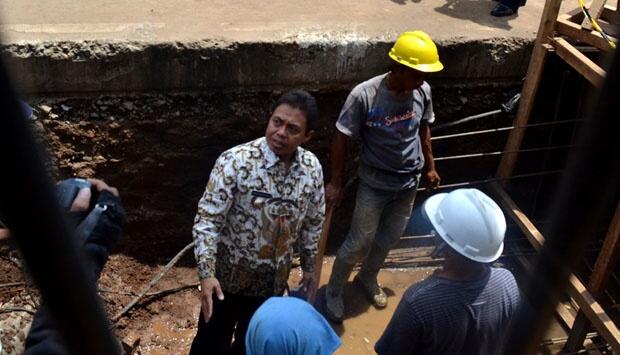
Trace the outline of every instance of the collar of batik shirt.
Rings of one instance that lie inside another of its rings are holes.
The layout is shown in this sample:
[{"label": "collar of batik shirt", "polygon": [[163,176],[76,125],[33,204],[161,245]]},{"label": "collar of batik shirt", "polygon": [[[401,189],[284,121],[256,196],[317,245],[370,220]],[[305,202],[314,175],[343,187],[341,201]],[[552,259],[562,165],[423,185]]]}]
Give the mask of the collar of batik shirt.
[{"label": "collar of batik shirt", "polygon": [[[263,153],[264,159],[264,165],[266,169],[270,169],[275,166],[282,160],[269,148],[266,138],[262,137],[260,144],[260,148]],[[296,168],[299,162],[300,156],[300,148],[298,148],[295,153],[294,157],[289,170],[292,170]]]}]

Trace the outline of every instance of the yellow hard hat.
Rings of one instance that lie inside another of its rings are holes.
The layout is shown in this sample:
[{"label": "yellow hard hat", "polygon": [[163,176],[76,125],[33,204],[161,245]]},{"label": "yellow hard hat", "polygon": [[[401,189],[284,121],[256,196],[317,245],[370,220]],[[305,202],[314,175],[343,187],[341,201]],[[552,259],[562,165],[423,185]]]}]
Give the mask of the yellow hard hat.
[{"label": "yellow hard hat", "polygon": [[397,62],[404,65],[419,71],[426,72],[437,72],[443,70],[443,65],[439,60],[437,48],[429,35],[421,30],[403,32],[398,38],[389,53],[390,57]]}]

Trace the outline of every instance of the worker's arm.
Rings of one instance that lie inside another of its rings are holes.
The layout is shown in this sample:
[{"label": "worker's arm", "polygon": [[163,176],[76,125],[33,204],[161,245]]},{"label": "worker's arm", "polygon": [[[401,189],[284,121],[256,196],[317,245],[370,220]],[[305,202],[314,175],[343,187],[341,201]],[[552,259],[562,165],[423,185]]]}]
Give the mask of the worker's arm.
[{"label": "worker's arm", "polygon": [[342,196],[344,161],[346,157],[349,137],[338,130],[334,134],[331,145],[330,156],[331,178],[325,189],[328,204],[338,203]]},{"label": "worker's arm", "polygon": [[318,250],[319,241],[325,217],[325,198],[322,169],[318,159],[314,159],[314,169],[311,175],[313,194],[309,201],[307,212],[303,221],[299,240],[298,249],[300,252],[301,266],[303,271],[302,290],[304,293],[308,293],[313,285],[313,278]]},{"label": "worker's arm", "polygon": [[358,139],[360,136],[360,132],[367,110],[361,98],[365,95],[358,86],[352,90],[343,106],[336,124],[337,129],[333,137],[330,151],[331,173],[330,181],[326,187],[327,204],[330,205],[334,203],[338,203],[342,196],[344,163],[347,155],[348,145],[348,141],[352,138]]},{"label": "worker's arm", "polygon": [[212,298],[214,293],[222,301],[224,296],[219,283],[215,276],[215,269],[217,246],[217,242],[225,226],[227,213],[233,203],[234,189],[236,185],[236,174],[232,166],[234,157],[228,153],[224,153],[217,160],[211,172],[210,178],[204,193],[198,204],[198,209],[192,233],[194,240],[194,252],[198,268],[199,277],[201,281],[201,299],[203,314],[206,323],[211,318],[213,302]]},{"label": "worker's arm", "polygon": [[422,152],[424,156],[425,162],[426,174],[425,176],[430,188],[435,188],[439,186],[441,182],[441,179],[435,168],[435,164],[432,150],[431,139],[431,133],[430,128],[428,123],[422,122],[420,129],[420,135],[422,148]]}]

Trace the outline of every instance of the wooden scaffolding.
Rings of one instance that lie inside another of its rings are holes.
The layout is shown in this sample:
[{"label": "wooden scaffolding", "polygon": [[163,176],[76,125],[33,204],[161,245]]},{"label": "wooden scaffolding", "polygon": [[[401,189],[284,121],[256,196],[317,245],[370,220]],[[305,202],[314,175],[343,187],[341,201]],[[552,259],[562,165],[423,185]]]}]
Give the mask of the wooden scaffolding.
[{"label": "wooden scaffolding", "polygon": [[[490,188],[502,207],[514,221],[535,249],[539,250],[544,242],[544,237],[528,217],[511,198],[502,183],[508,180],[512,176],[517,159],[517,153],[521,147],[534,104],[545,65],[549,57],[556,55],[581,75],[596,88],[601,89],[605,79],[605,70],[586,55],[575,45],[585,45],[603,52],[614,51],[616,39],[611,35],[592,30],[591,21],[585,13],[581,11],[570,14],[559,15],[561,0],[547,0],[544,9],[526,78],[523,86],[521,100],[517,114],[496,174],[496,180],[490,183]],[[576,316],[566,311],[561,303],[557,310],[558,316],[570,330],[564,351],[574,352],[582,348],[590,323],[616,353],[620,354],[620,331],[597,300],[604,291],[610,275],[616,263],[620,249],[620,204],[618,204],[590,278],[586,284],[576,276],[571,274],[567,292],[579,309]],[[605,0],[594,0],[590,7],[590,16],[603,24],[617,22],[620,18],[617,3],[615,8],[605,4]],[[525,269],[531,268],[529,261],[523,257],[517,257]]]}]

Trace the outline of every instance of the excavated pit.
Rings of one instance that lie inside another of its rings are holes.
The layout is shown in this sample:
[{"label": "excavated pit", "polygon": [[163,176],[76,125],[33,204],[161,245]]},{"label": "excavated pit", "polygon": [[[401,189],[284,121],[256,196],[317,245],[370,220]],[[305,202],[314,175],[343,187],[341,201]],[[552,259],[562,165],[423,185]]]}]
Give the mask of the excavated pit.
[{"label": "excavated pit", "polygon": [[[107,265],[100,282],[103,297],[110,314],[117,312],[131,299],[131,295],[119,293],[119,290],[136,292],[154,276],[155,272],[191,240],[191,230],[197,202],[204,190],[212,165],[220,153],[235,145],[261,136],[276,99],[283,91],[234,91],[185,94],[95,95],[67,97],[41,98],[29,100],[35,110],[31,123],[37,135],[48,149],[50,170],[54,178],[59,179],[75,176],[102,178],[120,190],[129,218],[127,230]],[[148,299],[119,322],[117,331],[121,339],[140,339],[139,353],[151,354],[186,353],[194,332],[199,305],[196,289],[189,289],[171,295]],[[510,82],[490,86],[438,86],[432,91],[437,122],[448,122],[473,114],[497,109],[518,87]],[[381,312],[369,310],[363,299],[350,289],[354,309],[348,327],[338,331],[355,341],[346,341],[341,353],[351,354],[369,351],[393,311]],[[306,147],[317,154],[329,177],[329,145],[335,121],[349,91],[313,91],[319,103],[320,115],[316,135]],[[493,174],[499,157],[495,156],[476,160],[475,164],[458,160],[437,163],[445,183],[483,179]],[[434,144],[435,156],[442,156],[501,150],[507,134],[503,133],[486,137],[483,142],[467,139],[439,141]],[[194,284],[197,280],[193,258],[189,252],[157,286],[156,290]],[[327,254],[332,254],[341,242],[349,223],[355,191],[351,188],[337,213],[330,237]],[[391,285],[393,305],[408,285],[425,276],[433,269],[422,269],[418,271],[384,271],[381,277],[385,285]],[[480,129],[510,124],[512,117],[502,114],[466,124],[441,133]],[[14,265],[5,258],[1,261],[4,276],[0,282],[22,281],[22,277]],[[9,289],[0,294],[3,302],[27,302],[13,299],[15,294]],[[2,339],[4,344],[10,343],[7,332]],[[352,174],[356,166],[350,164],[346,167]],[[1,255],[8,255],[8,248],[4,246]],[[425,195],[421,192],[418,202],[424,201]],[[328,265],[322,278],[328,276]]]},{"label": "excavated pit", "polygon": [[[59,99],[41,99],[36,105],[34,126],[47,143],[53,162],[55,177],[59,179],[74,176],[103,178],[120,189],[129,214],[128,230],[118,249],[122,253],[145,263],[156,264],[171,257],[190,240],[192,223],[198,200],[202,194],[214,161],[224,150],[262,135],[274,103],[281,92],[255,92],[251,93],[227,93],[163,95],[105,96]],[[496,87],[438,88],[433,91],[437,122],[447,122],[469,115],[499,108],[514,87]],[[329,177],[329,142],[335,128],[334,123],[348,92],[315,92],[320,108],[320,117],[316,134],[307,147],[318,156]],[[453,161],[437,162],[445,183],[482,179],[493,174],[498,157],[491,157],[473,162]],[[442,156],[501,150],[506,134],[485,137],[484,143],[470,139],[438,141],[434,144],[435,156]],[[458,127],[459,131],[510,123],[510,118],[505,115],[498,115]],[[341,227],[337,224],[331,245],[337,244],[346,222],[346,215]],[[345,214],[350,208],[343,207],[339,213]],[[346,207],[352,201],[345,201]]]},{"label": "excavated pit", "polygon": [[[306,147],[318,156],[329,180],[329,144],[341,106],[354,83],[380,73],[384,65],[380,55],[387,49],[389,43],[292,43],[223,45],[216,43],[158,45],[143,47],[133,44],[99,46],[91,43],[64,43],[4,47],[4,54],[9,54],[9,65],[27,77],[23,91],[31,93],[29,102],[35,109],[32,126],[49,153],[49,169],[55,179],[77,176],[102,178],[120,190],[129,218],[127,230],[107,265],[100,282],[101,293],[110,315],[118,312],[155,273],[191,240],[191,230],[197,202],[204,190],[212,165],[220,153],[233,146],[261,136],[276,99],[287,89],[300,87],[312,90],[319,103],[320,115],[316,134]],[[484,41],[448,41],[439,46],[449,70],[432,81],[434,107],[438,123],[451,122],[467,116],[497,109],[520,88],[519,78],[524,75],[531,47],[529,40],[488,40]],[[117,323],[117,335],[129,343],[138,338],[137,354],[169,354],[186,353],[195,330],[199,307],[195,264],[189,252],[156,287],[155,291],[189,285],[184,291],[147,298]],[[372,310],[354,289],[346,288],[352,307],[344,327],[337,329],[344,342],[339,354],[369,353],[405,289],[411,284],[427,276],[437,263],[418,263],[425,267],[381,271],[380,280],[389,287],[390,305],[386,311]],[[444,184],[484,180],[494,175],[500,155],[489,155],[484,157],[443,160],[436,162]],[[436,157],[503,151],[508,130],[480,136],[460,137],[435,141],[432,146]],[[355,189],[351,188],[336,213],[326,253],[331,256],[340,244],[349,225]],[[513,116],[498,114],[434,133],[433,136],[510,126]],[[25,278],[9,257],[11,246],[0,245],[0,282],[21,282]],[[22,306],[38,298],[28,284],[21,288],[0,289],[0,302]],[[28,316],[15,320],[0,315],[0,324],[13,324],[17,330],[1,333],[3,343],[18,349],[29,320]],[[534,185],[528,183],[516,190],[526,200]],[[550,131],[543,131],[530,144],[545,143]],[[321,283],[325,283],[332,263],[328,256]],[[418,206],[428,195],[422,191],[415,202]],[[296,56],[300,46],[310,50],[302,57]],[[355,165],[351,162],[346,166],[350,176],[354,174]],[[159,70],[160,77],[148,76],[152,70]],[[408,232],[419,233],[414,223]],[[533,160],[520,160],[528,168]],[[562,156],[549,159],[553,162],[564,160]],[[270,62],[280,63],[277,71]],[[167,95],[160,92],[186,92]]]}]

